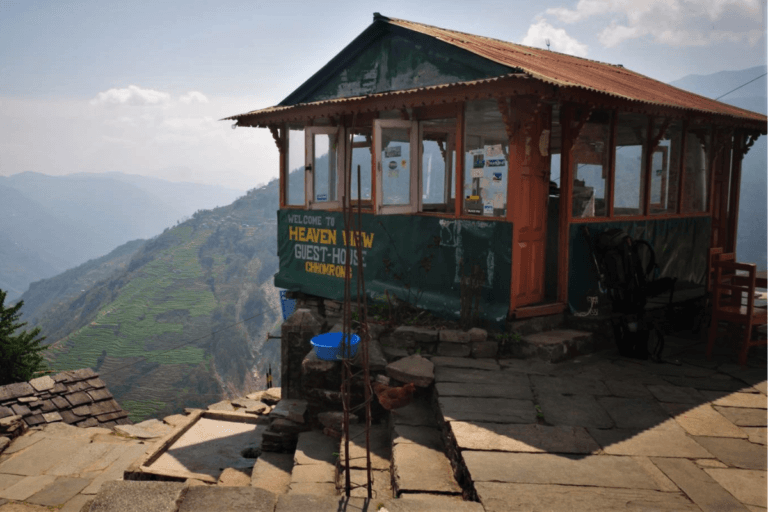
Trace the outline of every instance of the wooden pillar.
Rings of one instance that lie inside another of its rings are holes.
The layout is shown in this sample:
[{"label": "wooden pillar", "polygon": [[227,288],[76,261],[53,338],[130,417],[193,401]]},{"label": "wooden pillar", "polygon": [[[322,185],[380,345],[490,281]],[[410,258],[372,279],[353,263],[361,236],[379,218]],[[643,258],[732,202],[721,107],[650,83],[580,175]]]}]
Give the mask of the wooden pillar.
[{"label": "wooden pillar", "polygon": [[560,230],[558,258],[558,301],[566,304],[568,297],[569,234],[572,211],[572,182],[573,178],[571,174],[572,150],[574,142],[574,130],[572,125],[574,120],[574,105],[564,105],[560,112],[560,120],[562,137],[561,146],[560,197],[560,213],[559,226]]},{"label": "wooden pillar", "polygon": [[457,111],[455,143],[456,158],[455,173],[455,183],[454,214],[457,218],[462,215],[463,201],[464,165],[465,160],[464,151],[465,142],[464,137],[465,111],[465,103],[461,102],[458,106]]},{"label": "wooden pillar", "polygon": [[723,243],[724,252],[731,252],[735,254],[736,246],[740,193],[741,173],[742,162],[745,151],[745,140],[746,136],[742,130],[735,130],[732,158],[730,188],[730,195],[728,211],[728,218],[727,239]]}]

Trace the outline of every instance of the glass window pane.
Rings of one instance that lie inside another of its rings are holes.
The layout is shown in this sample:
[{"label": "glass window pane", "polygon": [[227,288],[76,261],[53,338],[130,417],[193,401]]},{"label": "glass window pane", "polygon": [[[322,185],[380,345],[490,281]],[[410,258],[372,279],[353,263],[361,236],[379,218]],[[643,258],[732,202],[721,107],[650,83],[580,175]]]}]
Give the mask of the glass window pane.
[{"label": "glass window pane", "polygon": [[288,152],[287,165],[288,175],[286,196],[288,205],[305,205],[305,135],[303,129],[289,129],[288,134]]},{"label": "glass window pane", "polygon": [[361,187],[360,185],[362,200],[371,200],[371,181],[372,177],[371,166],[371,138],[370,131],[366,133],[356,133],[353,138],[351,178],[351,197],[353,201],[358,199],[358,170],[359,168]]},{"label": "glass window pane", "polygon": [[[681,152],[682,127],[680,122],[675,122],[669,126],[652,156],[650,202],[650,214],[675,213],[677,210],[677,199],[679,183],[679,168]],[[659,119],[655,123],[654,133],[657,134],[663,124],[663,120]]]},{"label": "glass window pane", "polygon": [[686,145],[685,172],[682,211],[686,213],[695,212],[703,212],[707,211],[708,193],[708,155],[705,148],[708,139],[707,132],[703,130],[697,130],[696,132],[690,131],[686,134]]},{"label": "glass window pane", "polygon": [[380,157],[382,168],[382,205],[410,205],[410,187],[411,183],[410,170],[410,128],[382,128],[382,153]]},{"label": "glass window pane", "polygon": [[464,187],[464,213],[470,214],[502,217],[506,215],[509,143],[504,123],[496,101],[481,100],[467,102],[465,110]]},{"label": "glass window pane", "polygon": [[422,203],[424,211],[453,211],[455,191],[450,187],[455,187],[455,179],[453,173],[455,152],[453,148],[453,141],[452,132],[447,128],[455,126],[455,119],[440,119],[422,122],[422,158],[421,167]]},{"label": "glass window pane", "polygon": [[336,155],[335,134],[314,134],[314,141],[313,168],[315,201],[320,202],[335,201],[337,192],[337,168]]},{"label": "glass window pane", "polygon": [[573,152],[572,172],[573,178],[573,193],[572,216],[580,218],[606,216],[607,212],[605,198],[606,180],[609,167],[611,112],[596,111],[592,113],[587,123],[584,124],[574,145]]},{"label": "glass window pane", "polygon": [[648,118],[642,115],[619,113],[618,120],[615,160],[615,176],[613,202],[614,210],[614,215],[640,215],[644,212],[642,202],[644,197],[645,177],[644,167],[648,122]]}]

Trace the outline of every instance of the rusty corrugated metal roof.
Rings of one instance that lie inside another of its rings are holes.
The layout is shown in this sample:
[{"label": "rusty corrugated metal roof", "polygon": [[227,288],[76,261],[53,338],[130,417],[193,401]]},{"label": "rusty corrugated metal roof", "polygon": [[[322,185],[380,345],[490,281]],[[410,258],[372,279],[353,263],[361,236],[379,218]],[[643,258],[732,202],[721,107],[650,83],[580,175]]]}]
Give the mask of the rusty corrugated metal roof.
[{"label": "rusty corrugated metal roof", "polygon": [[766,116],[745,110],[694,94],[618,66],[599,62],[551,51],[529,47],[495,39],[455,31],[399,19],[380,17],[382,21],[427,35],[501,64],[517,68],[534,78],[562,87],[575,87],[598,92],[625,99],[664,106],[689,109],[750,119],[765,122]]},{"label": "rusty corrugated metal roof", "polygon": [[512,68],[520,72],[493,78],[366,95],[362,96],[340,98],[286,106],[277,106],[228,117],[223,120],[238,120],[245,117],[258,118],[275,114],[301,110],[307,107],[336,104],[351,104],[372,98],[384,98],[390,96],[462,86],[471,86],[523,75],[564,89],[573,88],[591,91],[626,100],[661,106],[722,115],[766,124],[766,116],[739,108],[691,93],[626,69],[619,65],[614,65],[495,39],[398,19],[375,15],[375,20],[420,33],[473,53],[479,56]]}]

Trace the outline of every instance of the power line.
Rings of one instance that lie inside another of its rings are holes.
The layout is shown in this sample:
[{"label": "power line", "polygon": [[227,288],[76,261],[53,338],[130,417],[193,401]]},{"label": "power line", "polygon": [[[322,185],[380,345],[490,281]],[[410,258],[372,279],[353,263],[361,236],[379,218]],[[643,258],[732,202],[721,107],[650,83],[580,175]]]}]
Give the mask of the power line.
[{"label": "power line", "polygon": [[719,97],[715,98],[715,100],[718,100],[731,93],[755,81],[767,75],[768,75],[768,73],[765,73],[739,86],[732,90],[727,92]]}]

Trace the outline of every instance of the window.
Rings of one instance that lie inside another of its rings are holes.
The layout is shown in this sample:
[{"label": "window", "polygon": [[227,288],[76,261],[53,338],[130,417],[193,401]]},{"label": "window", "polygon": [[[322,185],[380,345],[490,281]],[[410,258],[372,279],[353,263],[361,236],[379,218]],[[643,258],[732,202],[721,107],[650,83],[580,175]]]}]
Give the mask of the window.
[{"label": "window", "polygon": [[416,177],[415,168],[412,173],[412,163],[416,162],[418,153],[417,149],[418,129],[416,122],[400,120],[386,120],[378,119],[374,121],[377,162],[377,208],[380,213],[404,213],[416,211],[417,197]]},{"label": "window", "polygon": [[371,133],[370,129],[355,129],[353,137],[352,154],[351,179],[351,185],[350,196],[354,202],[358,199],[358,172],[360,176],[360,190],[362,202],[370,202],[372,189],[372,171]]},{"label": "window", "polygon": [[338,128],[332,127],[307,127],[306,132],[306,150],[307,159],[306,166],[309,171],[310,180],[309,203],[309,208],[324,208],[339,207],[339,145]]},{"label": "window", "polygon": [[464,158],[464,195],[463,210],[464,214],[502,217],[506,216],[509,143],[506,128],[496,101],[483,100],[467,102],[465,109]]},{"label": "window", "polygon": [[642,215],[644,209],[645,169],[645,157],[647,145],[648,118],[643,115],[624,113],[619,113],[618,120],[615,159],[615,172],[613,202],[615,216]]},{"label": "window", "polygon": [[[651,170],[650,201],[650,214],[660,214],[677,213],[677,203],[682,136],[682,127],[680,121],[670,124],[652,155]],[[654,134],[658,133],[664,123],[664,119],[656,119],[654,129]]]},{"label": "window", "polygon": [[455,149],[454,145],[455,127],[456,119],[438,119],[421,122],[421,211],[429,211],[450,212],[454,211],[455,197]]},{"label": "window", "polygon": [[305,137],[303,129],[297,129],[289,128],[288,133],[288,144],[286,162],[286,169],[287,175],[285,196],[287,205],[296,206],[303,206],[305,203]]},{"label": "window", "polygon": [[685,168],[682,212],[686,213],[701,212],[707,211],[708,201],[708,155],[706,149],[708,141],[708,134],[705,129],[691,130],[686,133],[686,139]]},{"label": "window", "polygon": [[607,215],[606,202],[606,191],[607,175],[609,167],[610,145],[611,113],[603,111],[596,111],[591,114],[589,119],[582,128],[573,148],[572,171],[573,181],[572,202],[572,215],[577,218],[600,217]]}]

